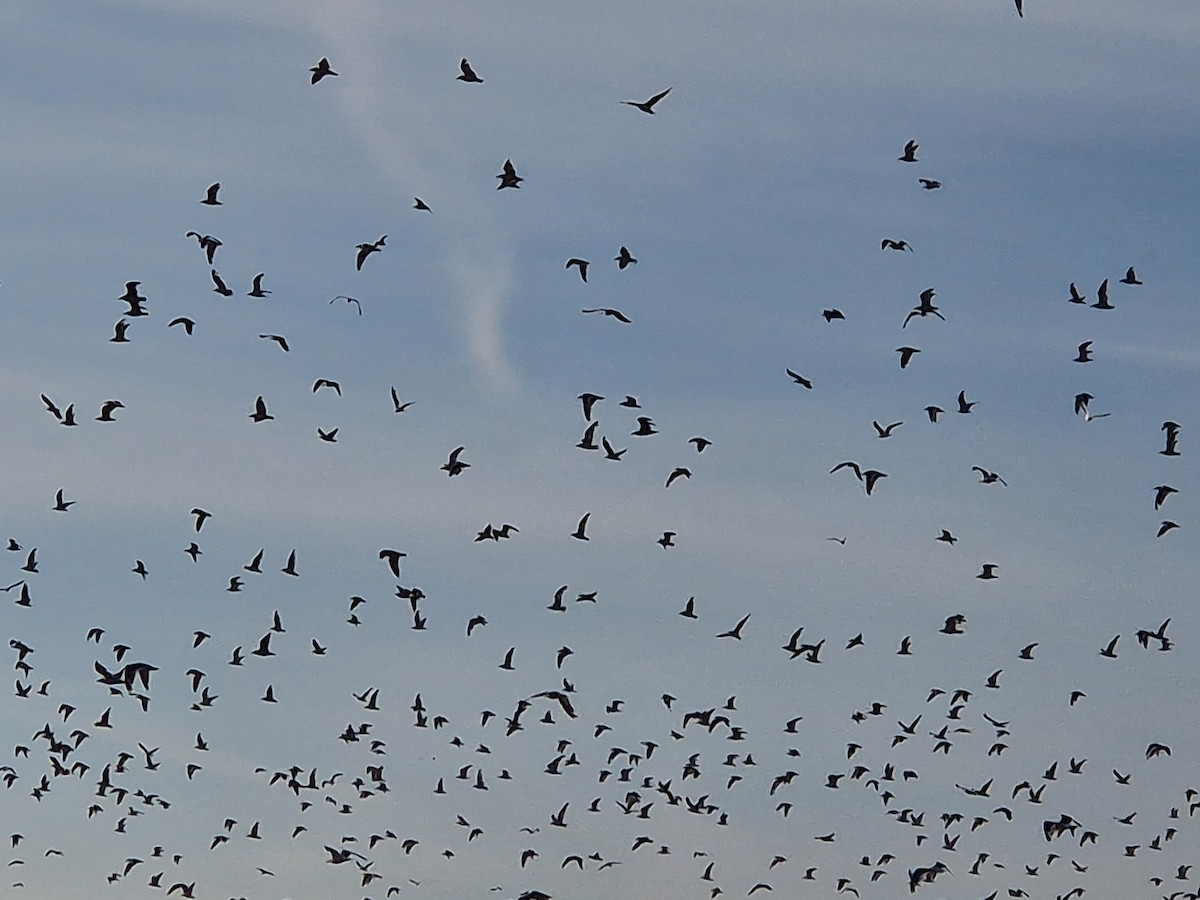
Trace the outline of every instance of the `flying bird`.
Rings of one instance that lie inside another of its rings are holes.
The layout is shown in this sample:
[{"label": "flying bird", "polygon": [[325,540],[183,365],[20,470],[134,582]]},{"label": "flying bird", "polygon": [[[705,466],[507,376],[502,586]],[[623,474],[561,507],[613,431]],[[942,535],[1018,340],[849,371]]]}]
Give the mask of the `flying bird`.
[{"label": "flying bird", "polygon": [[465,57],[460,60],[460,74],[455,78],[466,83],[482,83],[485,81],[477,75],[469,64],[468,60]]},{"label": "flying bird", "polygon": [[256,399],[254,406],[254,411],[248,416],[256,423],[268,420],[273,420],[275,417],[268,414],[265,401],[261,394]]},{"label": "flying bird", "polygon": [[654,111],[653,107],[673,90],[669,86],[668,88],[644,101],[640,102],[632,101],[621,101],[625,105],[630,105],[635,107],[648,114],[653,115]]},{"label": "flying bird", "polygon": [[614,261],[617,262],[619,269],[623,270],[632,264],[635,264],[639,261],[631,255],[630,251],[623,244],[619,249],[618,257],[614,257]]},{"label": "flying bird", "polygon": [[914,140],[909,140],[905,145],[903,155],[897,160],[907,162],[918,162],[916,155],[920,145]]},{"label": "flying bird", "polygon": [[496,190],[507,188],[512,188],[519,189],[521,183],[524,179],[518,175],[510,158],[506,160],[502,168],[502,172],[495,177],[501,181]]},{"label": "flying bird", "polygon": [[327,76],[337,77],[339,73],[333,71],[327,58],[323,57],[318,62],[316,66],[310,68],[311,76],[311,84],[315,85]]},{"label": "flying bird", "polygon": [[380,252],[385,245],[387,236],[386,234],[381,236],[378,240],[372,243],[361,243],[355,246],[358,252],[356,256],[355,266],[357,271],[361,271],[363,265],[366,259],[373,253]]},{"label": "flying bird", "polygon": [[631,324],[631,320],[619,310],[614,308],[592,308],[590,309],[582,309],[581,312],[585,314],[593,314],[600,313],[607,317],[611,317],[624,324]]},{"label": "flying bird", "polygon": [[208,205],[213,206],[218,205],[222,205],[218,197],[218,193],[221,188],[221,183],[217,182],[210,185],[206,190],[206,197],[200,202],[204,205]]}]

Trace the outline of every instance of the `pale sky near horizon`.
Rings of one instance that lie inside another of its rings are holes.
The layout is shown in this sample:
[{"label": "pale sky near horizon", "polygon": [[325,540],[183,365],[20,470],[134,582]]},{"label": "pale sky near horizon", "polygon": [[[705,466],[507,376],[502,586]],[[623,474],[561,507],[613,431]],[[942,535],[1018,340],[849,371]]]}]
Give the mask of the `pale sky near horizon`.
[{"label": "pale sky near horizon", "polygon": [[[50,1],[0,10],[6,45],[0,268],[5,483],[2,623],[16,684],[0,702],[0,809],[13,897],[176,896],[204,898],[475,898],[748,895],[906,897],[910,870],[942,863],[952,872],[916,889],[925,897],[1161,896],[1200,889],[1194,798],[1200,726],[1188,712],[1200,682],[1195,448],[1200,315],[1194,306],[1200,20],[1193,3],[1042,0],[976,2],[515,5],[124,0],[89,4]],[[155,667],[145,702],[97,682],[96,662],[111,672],[140,661]],[[602,394],[591,415],[621,460],[583,450],[582,393]],[[126,318],[128,343],[111,343],[127,281],[139,281],[148,316]],[[886,473],[868,494],[843,461]],[[1041,825],[1064,815],[1076,832],[1047,842]],[[940,314],[904,319],[929,287]],[[421,588],[421,630],[397,588]],[[518,190],[496,190],[506,158],[523,179]],[[797,628],[821,664],[785,651]],[[219,239],[212,267],[189,231]],[[1165,421],[1179,423],[1178,456],[1166,456]],[[325,56],[336,74],[311,85],[309,69]],[[356,272],[356,245],[387,239]],[[452,478],[442,468],[457,446],[468,467]],[[505,540],[474,540],[506,522],[519,529]],[[379,549],[405,552],[395,579]],[[669,88],[650,116],[631,106]],[[267,658],[251,654],[279,616]],[[1114,310],[1091,308],[1105,278]],[[484,83],[456,80],[464,56]],[[274,419],[251,421],[258,395]],[[712,729],[683,717],[711,709]],[[213,268],[235,294],[214,294]],[[267,297],[246,297],[258,272]],[[899,347],[921,350],[901,371]],[[221,205],[200,204],[215,181]]]}]

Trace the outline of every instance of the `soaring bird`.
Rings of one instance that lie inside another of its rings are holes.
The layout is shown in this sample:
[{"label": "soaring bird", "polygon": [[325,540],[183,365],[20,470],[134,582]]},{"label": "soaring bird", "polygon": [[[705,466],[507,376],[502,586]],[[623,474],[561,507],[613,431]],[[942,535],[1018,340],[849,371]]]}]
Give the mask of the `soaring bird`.
[{"label": "soaring bird", "polygon": [[355,246],[358,251],[356,258],[356,270],[360,272],[366,259],[373,253],[381,251],[385,244],[387,236],[386,234],[381,236],[378,240],[372,243],[361,243]]},{"label": "soaring bird", "polygon": [[228,297],[233,296],[233,291],[229,288],[215,269],[211,269],[210,272],[214,286],[213,291],[224,297]]},{"label": "soaring bird", "polygon": [[272,420],[275,418],[268,414],[265,401],[261,394],[256,399],[254,406],[254,411],[249,416],[253,421],[257,423],[268,420]]},{"label": "soaring bird", "polygon": [[623,270],[632,264],[635,264],[639,261],[631,255],[630,251],[623,244],[619,249],[618,257],[614,257],[614,261],[617,262],[619,269]]},{"label": "soaring bird", "polygon": [[469,64],[468,60],[465,57],[460,60],[460,74],[455,79],[468,83],[483,83],[484,80],[477,75]]},{"label": "soaring bird", "polygon": [[916,155],[920,145],[914,140],[909,140],[905,145],[903,155],[897,160],[907,162],[918,162]]},{"label": "soaring bird", "polygon": [[265,273],[257,273],[252,280],[252,288],[246,295],[255,298],[264,298],[273,292],[261,288],[261,283]]},{"label": "soaring bird", "polygon": [[1108,290],[1109,279],[1105,278],[1100,285],[1097,292],[1097,302],[1092,304],[1092,308],[1107,310],[1115,309],[1109,301]]},{"label": "soaring bird", "polygon": [[896,352],[900,354],[899,364],[901,369],[905,369],[915,354],[920,353],[920,349],[907,346],[896,348]]},{"label": "soaring bird", "polygon": [[576,529],[570,536],[582,541],[588,541],[589,539],[586,533],[586,530],[590,516],[590,512],[583,515],[579,521]]},{"label": "soaring bird", "polygon": [[221,202],[218,198],[218,193],[221,188],[221,182],[212,183],[207,189],[205,198],[200,202],[204,205],[211,205],[209,206],[221,205]]},{"label": "soaring bird", "polygon": [[327,76],[332,76],[336,77],[339,73],[333,71],[327,58],[323,57],[318,61],[316,66],[310,68],[311,76],[311,84],[315,85]]},{"label": "soaring bird", "polygon": [[222,245],[221,241],[211,235],[201,235],[194,231],[189,231],[184,235],[187,237],[194,237],[205,254],[208,264],[212,265],[216,249]]},{"label": "soaring bird", "polygon": [[460,461],[459,456],[466,447],[460,446],[450,453],[447,463],[440,467],[442,471],[446,471],[449,477],[459,475],[471,464]]},{"label": "soaring bird", "polygon": [[571,257],[566,263],[565,268],[569,268],[573,266],[577,267],[582,281],[587,283],[587,271],[590,261],[575,257]]},{"label": "soaring bird", "polygon": [[1125,276],[1120,281],[1120,283],[1131,285],[1143,285],[1142,281],[1138,279],[1133,267],[1129,267],[1126,272]]},{"label": "soaring bird", "polygon": [[1093,361],[1091,354],[1091,348],[1093,341],[1085,341],[1078,345],[1076,358],[1073,361],[1077,363],[1087,363]]},{"label": "soaring bird", "polygon": [[889,249],[899,251],[907,251],[912,252],[912,248],[906,240],[896,240],[885,238],[881,242],[881,250]]},{"label": "soaring bird", "polygon": [[625,105],[630,105],[635,107],[648,114],[653,115],[654,111],[653,107],[668,94],[673,89],[669,87],[663,91],[642,102],[630,101],[621,101]]},{"label": "soaring bird", "polygon": [[521,183],[524,179],[518,176],[511,159],[507,159],[503,165],[501,173],[496,176],[500,181],[497,190],[508,188],[515,188],[519,189]]},{"label": "soaring bird", "polygon": [[593,308],[589,309],[582,309],[581,312],[585,314],[594,314],[598,313],[615,319],[619,322],[626,324],[631,324],[631,320],[623,313],[619,310],[614,308]]},{"label": "soaring bird", "polygon": [[786,374],[796,383],[810,390],[813,388],[812,381],[798,374],[790,369],[786,369]]}]

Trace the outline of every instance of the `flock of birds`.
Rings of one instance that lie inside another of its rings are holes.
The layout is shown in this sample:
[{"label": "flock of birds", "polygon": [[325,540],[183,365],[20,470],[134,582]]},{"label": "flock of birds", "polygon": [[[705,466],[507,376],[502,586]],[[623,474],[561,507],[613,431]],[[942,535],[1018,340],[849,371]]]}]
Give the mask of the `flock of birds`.
[{"label": "flock of birds", "polygon": [[[495,656],[497,708],[445,709],[427,698],[438,686],[428,673],[406,672],[403,682],[428,685],[402,698],[393,672],[348,691],[335,715],[347,724],[323,736],[329,756],[276,762],[249,772],[261,793],[283,798],[272,818],[197,820],[198,801],[223,783],[208,761],[218,748],[203,733],[223,708],[213,669],[255,682],[251,702],[267,707],[301,701],[305,686],[272,677],[272,658],[285,657],[320,682],[347,647],[323,633],[306,635],[277,608],[256,631],[231,638],[196,628],[182,658],[127,644],[120,633],[72,618],[63,625],[63,641],[79,640],[91,689],[67,695],[56,686],[71,679],[39,665],[44,648],[24,639],[21,615],[39,610],[42,569],[62,554],[15,534],[6,541],[14,605],[7,644],[15,675],[13,699],[23,714],[6,718],[13,758],[1,764],[13,890],[37,887],[37,865],[86,853],[69,845],[35,844],[21,831],[21,802],[35,803],[120,837],[104,880],[124,896],[214,897],[209,881],[241,880],[242,898],[266,896],[294,864],[300,885],[314,867],[337,873],[345,897],[440,896],[449,882],[458,897],[469,890],[446,873],[459,857],[482,854],[494,885],[475,885],[476,892],[536,900],[579,895],[609,896],[623,869],[645,872],[645,857],[686,857],[693,883],[673,882],[674,896],[708,897],[784,893],[889,897],[951,890],[971,898],[1112,896],[1094,874],[1117,857],[1146,865],[1148,884],[1167,900],[1200,899],[1200,870],[1185,858],[1197,845],[1200,780],[1174,788],[1167,803],[1100,820],[1086,796],[1134,791],[1183,748],[1149,735],[1139,753],[1101,771],[1080,753],[1013,776],[990,774],[1013,744],[1040,740],[1017,711],[998,712],[1007,666],[980,672],[973,682],[955,686],[887,684],[888,700],[848,703],[842,723],[849,736],[833,758],[805,747],[818,726],[777,697],[771,739],[757,730],[752,698],[653,695],[593,702],[605,685],[583,685],[570,670],[581,650],[512,645]],[[854,626],[844,634],[811,635],[803,626],[773,638],[754,631],[752,612],[722,620],[694,596],[681,600],[674,624],[689,631],[702,664],[729,645],[750,644],[805,666],[833,668],[856,653],[905,657],[968,632],[969,614],[957,611],[924,632],[882,637]],[[582,435],[574,448],[615,463],[661,430],[636,396],[608,397],[587,388],[575,397]],[[404,577],[408,551],[384,546],[370,562],[388,580],[413,632],[449,624],[463,633],[461,653],[474,655],[499,610],[453,623],[438,622],[437,602]],[[301,580],[304,554],[248,547],[240,570],[220,574],[224,592],[249,594],[274,573]],[[1108,663],[1141,654],[1159,658],[1176,650],[1170,618],[1101,640],[1092,652]],[[733,866],[725,833],[738,828],[751,806],[770,813],[772,838],[792,848]],[[43,392],[39,398],[51,424],[120,429],[125,402],[108,398],[94,414]],[[151,728],[163,680],[186,683],[197,728],[193,737]],[[680,490],[722,446],[721,435],[695,435],[678,447],[689,457],[666,472],[658,489]],[[134,323],[152,314],[140,281],[129,280],[117,298],[125,307],[108,340],[117,345],[141,340]],[[191,536],[181,550],[202,573],[205,547],[227,510],[179,510]],[[831,461],[830,476],[872,498],[888,490],[889,473],[855,460]],[[238,294],[217,268],[222,240],[202,229],[185,232],[199,246],[213,291],[224,299]],[[563,586],[547,593],[545,610],[560,616],[604,605],[597,592]],[[947,320],[929,287],[896,325],[906,335]],[[487,459],[466,444],[449,448],[439,472],[467,480]],[[405,812],[417,793],[435,800],[451,839],[428,838],[429,823]],[[530,539],[517,523],[473,523],[471,545]],[[810,797],[835,790],[854,795],[847,818],[809,816]],[[926,405],[927,427],[979,412],[963,388],[952,403]],[[1105,277],[1092,301],[1071,282],[1065,302],[1105,311],[1119,309]],[[263,864],[238,873],[224,860],[232,844],[264,845]],[[387,234],[346,249],[356,272],[388,250]],[[368,600],[349,596],[340,628],[387,627],[367,616]],[[148,557],[129,559],[130,590],[152,585],[162,562]],[[247,398],[247,428],[272,427],[271,405],[263,394]],[[645,99],[619,101],[650,117],[669,108],[670,86]],[[172,843],[172,816],[208,830],[203,843]],[[64,486],[47,506],[53,515],[87,516]],[[519,669],[534,672],[539,689],[511,694],[503,679]],[[512,158],[496,174],[497,191],[527,187]],[[1181,457],[1181,425],[1165,421],[1161,456]],[[188,339],[205,326],[201,316],[176,315],[166,323]],[[1039,641],[1012,648],[1012,670],[1036,664]],[[969,469],[989,491],[1009,487],[1003,475],[978,464]],[[1164,481],[1146,499],[1157,515],[1180,490]],[[1089,422],[1111,414],[1093,411],[1091,392],[1074,397],[1074,414]],[[784,365],[792,388],[818,392],[821,380]],[[602,429],[600,415],[614,405],[631,419],[616,432]],[[341,76],[324,57],[310,69],[312,87]],[[311,394],[342,398],[342,383],[322,376],[311,384]],[[414,406],[393,387],[381,413],[399,416]],[[407,777],[412,753],[438,771],[425,782]],[[879,441],[913,426],[899,420],[870,423]],[[292,353],[287,336],[266,331],[257,335],[273,352]],[[589,543],[590,510],[561,535]],[[1087,704],[1083,686],[1063,691],[1063,714]],[[581,308],[625,327],[634,319],[618,308]],[[920,346],[897,346],[899,371],[919,364]],[[245,296],[265,301],[267,273],[250,277]],[[572,255],[564,263],[586,285],[592,262]],[[639,261],[621,244],[610,261],[623,273]],[[858,819],[880,822],[880,839],[857,839]],[[465,57],[457,79],[469,85],[486,84]],[[198,200],[206,208],[224,207],[217,181]],[[909,139],[897,161],[918,165],[921,145]],[[906,239],[885,237],[879,251],[915,252]],[[977,580],[1001,580],[1004,566],[983,561]],[[1074,364],[1093,363],[1093,340],[1078,343]],[[44,725],[14,735],[28,707]],[[1133,291],[1144,283],[1129,266],[1118,290]],[[339,427],[317,426],[315,439],[337,444]],[[681,532],[664,530],[656,543],[670,553]],[[957,535],[944,528],[927,539],[953,548]],[[821,311],[828,328],[848,319],[842,309]],[[1074,886],[1049,892],[1039,886],[1064,877]],[[508,806],[500,813],[483,798],[502,793]],[[1163,517],[1158,539],[1182,527]],[[413,211],[433,214],[432,206],[414,196]],[[925,191],[943,187],[935,178],[919,179]]]}]

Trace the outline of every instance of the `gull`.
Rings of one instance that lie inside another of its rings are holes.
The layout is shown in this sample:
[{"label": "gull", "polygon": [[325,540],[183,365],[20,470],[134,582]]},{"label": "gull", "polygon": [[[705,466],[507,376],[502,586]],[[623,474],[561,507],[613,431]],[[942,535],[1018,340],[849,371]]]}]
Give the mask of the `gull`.
[{"label": "gull", "polygon": [[994,571],[999,567],[995,564],[986,563],[982,565],[982,571],[975,577],[984,580],[990,580],[998,578]]},{"label": "gull", "polygon": [[621,401],[619,405],[626,408],[640,409],[641,407],[637,399],[630,395],[626,395],[626,397]]},{"label": "gull", "polygon": [[999,483],[1007,487],[1006,481],[996,473],[988,471],[979,466],[973,466],[971,470],[980,473],[980,479],[979,483],[984,484],[988,484]]},{"label": "gull", "polygon": [[576,530],[570,535],[578,540],[585,541],[590,540],[586,533],[587,526],[590,516],[590,512],[583,515],[578,524]]},{"label": "gull", "polygon": [[221,205],[221,201],[217,199],[218,193],[221,188],[221,183],[217,182],[210,185],[206,191],[206,198],[199,202],[205,205],[215,206],[216,205]]},{"label": "gull", "polygon": [[189,514],[195,517],[194,527],[196,532],[199,533],[207,519],[211,517],[212,514],[198,507],[194,507]]},{"label": "gull", "polygon": [[70,506],[74,505],[76,501],[66,501],[64,498],[64,493],[63,489],[59,489],[56,493],[56,501],[52,511],[60,511],[65,512],[69,510]]},{"label": "gull", "polygon": [[924,189],[929,190],[934,190],[943,187],[940,181],[922,178],[918,178],[919,181]]},{"label": "gull", "polygon": [[666,487],[670,487],[675,480],[680,477],[684,477],[690,479],[692,473],[686,467],[676,467],[670,474],[666,482]]},{"label": "gull", "polygon": [[311,76],[311,84],[315,85],[327,76],[332,76],[336,77],[339,73],[333,71],[327,58],[323,57],[319,60],[316,66],[310,68]]},{"label": "gull", "polygon": [[195,325],[195,321],[185,316],[181,316],[173,319],[168,323],[168,327],[172,327],[178,325],[182,325],[187,335],[192,335]]},{"label": "gull", "polygon": [[1134,267],[1129,267],[1126,272],[1125,276],[1120,281],[1120,283],[1131,285],[1141,285],[1144,283],[1137,278]]},{"label": "gull", "polygon": [[786,373],[796,383],[810,390],[811,390],[813,386],[810,380],[789,369],[785,369]]},{"label": "gull", "polygon": [[446,471],[449,477],[460,475],[464,469],[471,465],[460,461],[459,456],[466,447],[461,446],[452,451],[449,456],[447,463],[441,467],[441,471]]},{"label": "gull", "polygon": [[605,399],[603,396],[588,392],[584,392],[576,398],[581,401],[583,413],[586,421],[592,422],[592,410],[595,403]]},{"label": "gull", "polygon": [[483,83],[483,79],[478,77],[465,57],[460,60],[460,69],[461,73],[455,79],[468,83]]},{"label": "gull", "polygon": [[355,246],[358,251],[356,258],[356,270],[361,271],[363,265],[368,256],[373,253],[381,251],[385,244],[387,236],[386,234],[380,237],[376,242],[370,243],[361,243]]},{"label": "gull", "polygon": [[265,273],[257,273],[252,280],[252,289],[246,295],[255,298],[264,298],[273,292],[261,288],[261,283]]},{"label": "gull", "polygon": [[691,595],[686,602],[684,609],[678,612],[678,615],[685,618],[695,619],[699,618],[695,611],[695,597]]},{"label": "gull", "polygon": [[223,296],[228,297],[233,296],[233,292],[225,283],[215,268],[210,270],[211,277],[214,284],[213,291]]},{"label": "gull", "polygon": [[114,326],[114,335],[108,341],[118,343],[125,343],[129,341],[126,334],[130,324],[124,319],[120,319]]},{"label": "gull", "polygon": [[408,555],[404,552],[391,549],[381,549],[378,555],[378,559],[386,561],[393,575],[396,579],[400,579],[400,559]]},{"label": "gull", "polygon": [[920,349],[907,346],[904,346],[896,349],[896,352],[900,354],[900,368],[905,369],[915,354],[920,353]]},{"label": "gull", "polygon": [[[288,576],[299,577],[299,573],[296,570],[296,552],[293,548],[289,554],[286,564],[280,571]],[[282,632],[283,629],[279,627],[279,621],[278,612],[275,615],[275,630]]]},{"label": "gull", "polygon": [[903,155],[897,160],[907,162],[918,162],[916,155],[920,145],[914,140],[909,140],[905,145]]},{"label": "gull", "polygon": [[423,211],[428,211],[432,213],[432,209],[419,197],[414,197],[413,209]]},{"label": "gull", "polygon": [[600,423],[597,421],[592,421],[586,429],[584,434],[579,443],[575,445],[577,448],[585,450],[598,450],[600,446],[595,443],[595,433],[598,428]]},{"label": "gull", "polygon": [[312,387],[312,392],[315,393],[321,388],[326,387],[335,390],[339,397],[341,394],[340,384],[338,382],[323,378],[319,378],[314,383]]},{"label": "gull", "polygon": [[887,249],[899,251],[907,251],[912,252],[912,249],[908,242],[903,240],[895,240],[884,238],[881,243],[881,250]]},{"label": "gull", "polygon": [[340,428],[334,428],[330,431],[326,431],[318,427],[317,432],[319,439],[326,442],[332,443],[336,442],[336,436]]},{"label": "gull", "polygon": [[109,400],[102,404],[100,415],[96,417],[96,421],[107,422],[111,422],[115,421],[111,414],[117,409],[124,409],[124,404],[118,400]]},{"label": "gull", "polygon": [[391,389],[391,396],[395,413],[401,413],[407,410],[416,401],[409,401],[402,403],[401,402],[394,386]]},{"label": "gull", "polygon": [[648,436],[658,433],[654,426],[655,422],[649,417],[641,416],[637,418],[638,425],[638,429],[630,434],[634,436]]},{"label": "gull", "polygon": [[740,641],[742,637],[741,634],[742,629],[748,621],[750,614],[747,614],[739,620],[737,624],[730,630],[716,635],[719,638],[726,637],[730,637]]},{"label": "gull", "polygon": [[845,315],[840,310],[836,309],[827,309],[822,311],[822,315],[828,324],[835,320],[845,320]]},{"label": "gull", "polygon": [[664,531],[661,538],[656,542],[665,549],[676,546],[673,539],[677,536],[677,533],[672,531]]},{"label": "gull", "polygon": [[1170,494],[1176,493],[1178,490],[1166,484],[1155,486],[1154,510],[1158,510],[1168,498]]},{"label": "gull", "polygon": [[186,237],[194,237],[202,250],[206,255],[207,262],[211,265],[217,248],[223,244],[220,240],[210,235],[201,235],[194,231],[190,231],[185,234]]},{"label": "gull", "polygon": [[618,257],[614,257],[614,261],[617,262],[619,269],[623,270],[632,264],[636,264],[638,260],[631,255],[630,251],[623,244],[619,249]]},{"label": "gull", "polygon": [[288,352],[290,348],[286,340],[283,336],[275,334],[259,334],[259,339],[269,340],[275,342],[284,352]]},{"label": "gull", "polygon": [[977,403],[974,401],[968,402],[965,398],[965,390],[960,392],[957,398],[958,407],[957,412],[961,414],[970,414],[972,407]]},{"label": "gull", "polygon": [[693,437],[688,440],[688,443],[694,444],[698,453],[703,452],[707,446],[711,446],[712,442],[706,438],[700,437]]},{"label": "gull", "polygon": [[902,324],[903,329],[914,316],[925,317],[929,315],[933,315],[945,322],[945,318],[940,314],[939,308],[932,304],[932,300],[936,296],[936,292],[932,287],[923,291],[919,296],[919,304],[910,311]]},{"label": "gull", "polygon": [[521,183],[524,179],[517,174],[511,159],[507,159],[503,165],[501,173],[496,176],[500,181],[497,190],[508,188],[519,189]]},{"label": "gull", "polygon": [[881,426],[877,421],[873,421],[873,425],[877,434],[877,437],[881,439],[891,437],[894,429],[904,424],[902,422],[898,422],[892,423],[885,427]]},{"label": "gull", "polygon": [[1108,297],[1108,285],[1109,281],[1106,277],[1099,287],[1097,294],[1098,298],[1096,303],[1092,304],[1092,308],[1107,310],[1111,310],[1115,308],[1110,303]]},{"label": "gull", "polygon": [[591,314],[600,313],[605,316],[614,318],[618,321],[625,324],[631,324],[631,320],[619,310],[614,308],[593,308],[589,309],[582,309],[581,312],[585,314]]},{"label": "gull", "polygon": [[1087,363],[1093,361],[1091,354],[1091,348],[1093,341],[1088,340],[1078,345],[1077,352],[1077,356],[1073,361],[1077,363]]},{"label": "gull", "polygon": [[1181,455],[1178,449],[1179,424],[1172,421],[1167,421],[1162,424],[1161,429],[1166,433],[1165,437],[1166,445],[1164,450],[1159,451],[1160,455],[1169,456],[1177,456]]},{"label": "gull", "polygon": [[653,107],[671,91],[673,87],[668,87],[667,89],[657,94],[642,102],[628,101],[622,101],[622,104],[633,106],[648,114],[653,115],[654,113]]},{"label": "gull", "polygon": [[1163,520],[1160,525],[1157,532],[1156,537],[1161,537],[1173,529],[1180,527],[1177,523],[1169,520]]},{"label": "gull", "polygon": [[564,268],[569,268],[573,266],[577,267],[582,281],[585,283],[587,282],[587,269],[590,264],[588,260],[573,257],[567,260]]},{"label": "gull", "polygon": [[936,424],[938,416],[945,412],[942,408],[935,406],[926,406],[925,410],[928,416],[930,422]]},{"label": "gull", "polygon": [[328,302],[331,305],[338,300],[344,300],[350,303],[354,303],[358,310],[358,315],[361,316],[362,312],[361,303],[355,298],[344,295],[337,295]]},{"label": "gull", "polygon": [[1022,8],[1023,0],[1014,0],[1015,7],[1019,17],[1023,18],[1023,10]]},{"label": "gull", "polygon": [[268,414],[263,396],[261,394],[256,398],[254,411],[248,416],[256,423],[274,419],[274,417]]},{"label": "gull", "polygon": [[1069,295],[1068,302],[1076,304],[1085,304],[1086,298],[1084,295],[1080,294],[1074,282],[1071,282],[1069,288]]}]

